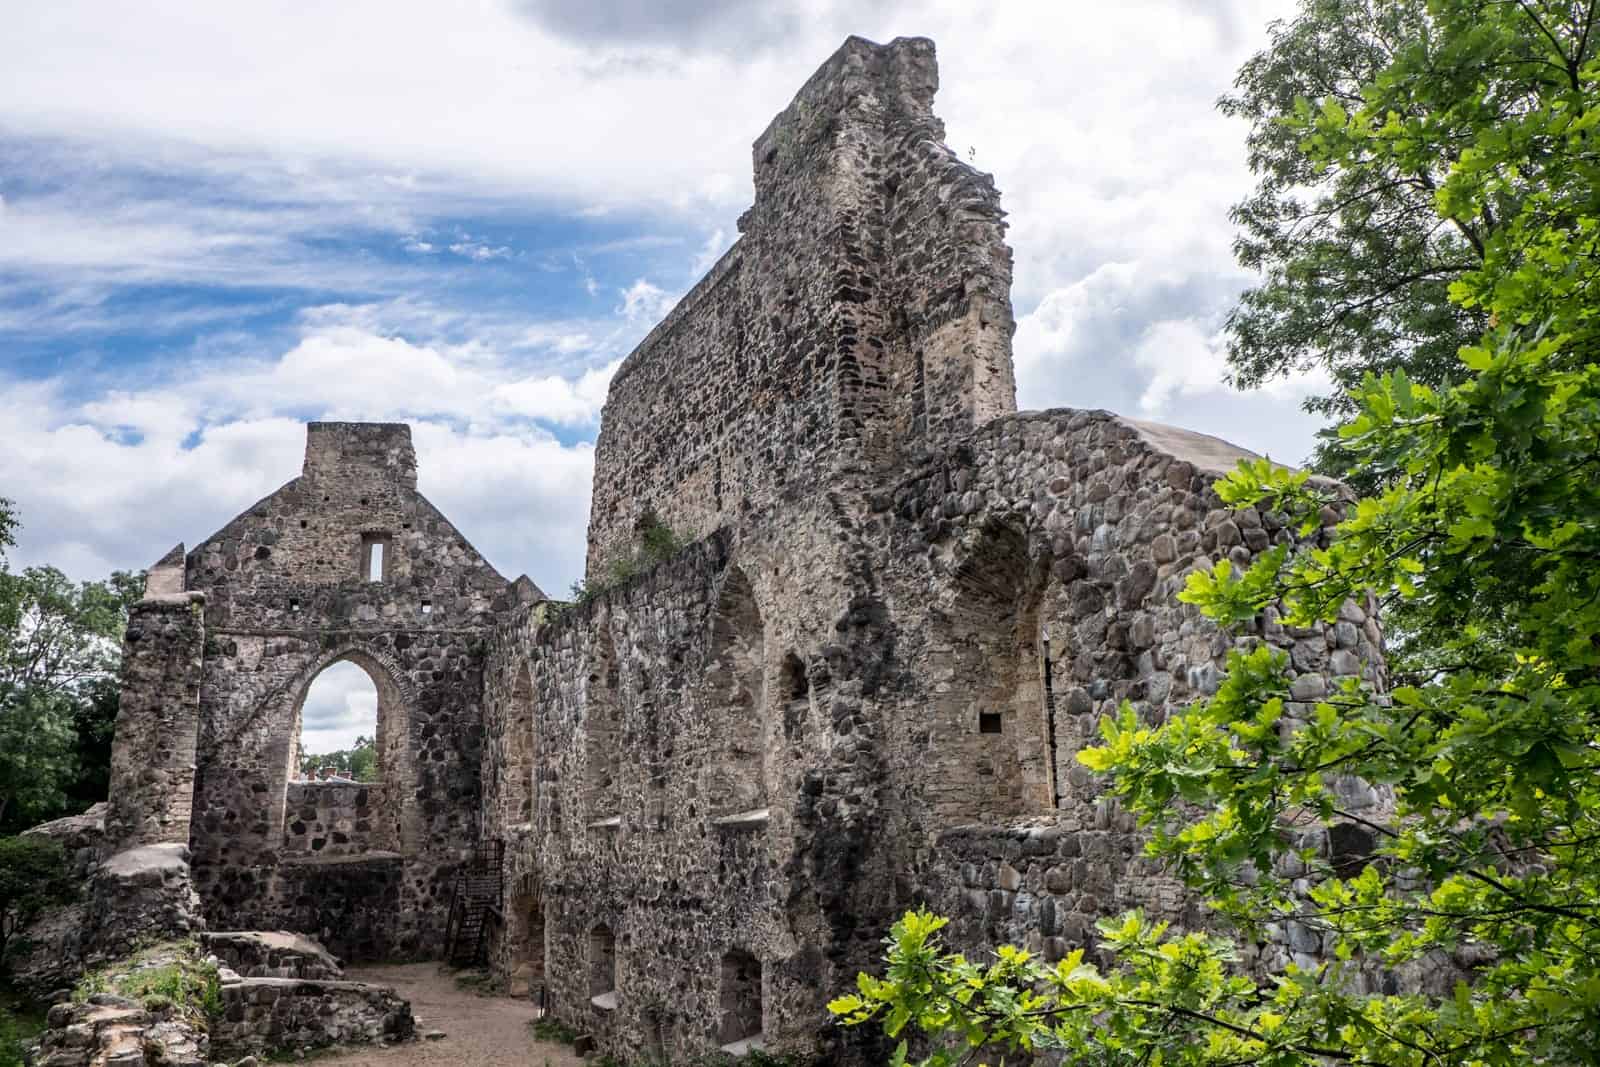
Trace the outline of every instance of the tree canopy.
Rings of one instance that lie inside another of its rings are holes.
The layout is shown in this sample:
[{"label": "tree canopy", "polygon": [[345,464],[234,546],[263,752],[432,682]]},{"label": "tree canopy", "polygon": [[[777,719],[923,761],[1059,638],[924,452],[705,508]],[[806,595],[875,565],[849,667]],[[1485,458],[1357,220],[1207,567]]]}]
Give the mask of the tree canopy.
[{"label": "tree canopy", "polygon": [[[1246,63],[1220,109],[1251,123],[1246,146],[1257,187],[1234,208],[1237,260],[1262,278],[1245,293],[1226,324],[1233,380],[1247,388],[1298,370],[1321,369],[1335,389],[1308,402],[1311,409],[1347,418],[1356,408],[1350,394],[1366,373],[1403,369],[1412,380],[1439,387],[1458,370],[1454,353],[1488,327],[1489,306],[1453,295],[1452,287],[1469,279],[1514,285],[1517,273],[1542,253],[1529,239],[1545,219],[1560,227],[1572,206],[1586,197],[1588,151],[1584,138],[1568,136],[1592,89],[1583,76],[1597,49],[1593,4],[1497,0],[1445,4],[1424,0],[1305,0],[1296,18],[1272,26],[1270,47]],[[1337,443],[1330,441],[1321,458],[1329,473],[1348,473]],[[1510,165],[1479,170],[1484,159],[1498,156]]]},{"label": "tree canopy", "polygon": [[375,742],[372,737],[363,735],[357,737],[352,748],[322,753],[302,752],[300,759],[300,770],[303,776],[314,777],[322,768],[332,768],[342,776],[348,777],[357,782],[370,783],[378,780]]},{"label": "tree canopy", "polygon": [[141,576],[119,571],[103,582],[73,582],[53,567],[28,567],[14,573],[6,564],[3,548],[10,546],[18,521],[8,502],[0,501],[0,828],[20,829],[103,798],[111,735],[117,707],[116,674],[128,607],[140,596]]},{"label": "tree canopy", "polygon": [[[1476,264],[1451,278],[1447,298],[1484,327],[1428,385],[1402,366],[1362,377],[1350,391],[1339,443],[1375,491],[1347,508],[1308,475],[1253,461],[1217,485],[1224,503],[1272,509],[1310,533],[1331,504],[1344,511],[1331,543],[1274,547],[1241,572],[1225,561],[1192,573],[1182,597],[1237,638],[1217,694],[1152,725],[1127,703],[1079,757],[1141,821],[1149,853],[1168,862],[1213,915],[1207,930],[1176,931],[1137,912],[1099,924],[1103,967],[1076,952],[1051,965],[1009,946],[981,965],[943,948],[940,918],[911,912],[890,933],[887,971],[831,1005],[843,1021],[932,1037],[927,1064],[971,1063],[995,1050],[1063,1048],[1097,1064],[1429,1064],[1600,1063],[1600,364],[1593,360],[1600,109],[1589,5],[1515,0],[1431,0],[1350,93],[1332,84],[1281,115],[1285,144],[1304,154],[1307,172],[1331,181],[1353,172],[1427,175],[1432,206],[1473,250]],[[1406,608],[1407,648],[1388,693],[1349,679],[1323,700],[1295,702],[1288,656],[1263,639],[1269,619],[1294,627],[1334,621],[1344,604],[1371,595]],[[1295,965],[1244,967],[1249,950],[1294,926],[1314,934],[1323,951]],[[1358,826],[1377,842],[1367,860],[1334,862],[1315,842],[1342,826]],[[1384,790],[1382,814],[1347,809],[1334,783],[1355,778]]]}]

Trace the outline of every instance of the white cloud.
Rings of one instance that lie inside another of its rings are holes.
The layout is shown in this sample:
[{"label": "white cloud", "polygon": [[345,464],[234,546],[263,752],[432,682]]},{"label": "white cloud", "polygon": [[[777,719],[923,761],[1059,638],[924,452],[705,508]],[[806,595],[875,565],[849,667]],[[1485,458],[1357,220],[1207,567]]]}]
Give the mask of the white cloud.
[{"label": "white cloud", "polygon": [[623,301],[616,311],[626,319],[635,322],[645,320],[653,323],[663,317],[677,301],[678,296],[667,292],[641,277],[625,290],[619,290]]},{"label": "white cloud", "polygon": [[461,257],[480,262],[498,259],[510,258],[512,251],[508,246],[493,246],[468,240],[451,243],[448,247],[451,252]]},{"label": "white cloud", "polygon": [[329,667],[316,677],[307,691],[302,710],[302,752],[320,754],[352,748],[358,737],[374,737],[376,733],[377,691],[371,678],[361,667],[349,662],[339,662]]},{"label": "white cloud", "polygon": [[1108,409],[1216,433],[1233,442],[1289,462],[1300,462],[1311,452],[1316,423],[1298,410],[1304,396],[1327,389],[1325,376],[1305,373],[1276,381],[1260,391],[1240,393],[1228,386],[1225,340],[1221,333],[1222,318],[1245,279],[1234,274],[1198,279],[1174,265],[1125,261],[1105,263],[1078,280],[1046,294],[1032,313],[1020,317],[1014,343],[1020,406],[1026,409],[1064,406]]},{"label": "white cloud", "polygon": [[727,238],[725,229],[717,228],[709,234],[694,260],[689,273],[696,279],[706,274],[717,262],[733,243]]},{"label": "white cloud", "polygon": [[[335,289],[366,301],[304,310],[287,341],[225,333],[160,366],[153,382],[4,383],[0,411],[14,459],[0,493],[22,499],[30,557],[68,563],[83,576],[152,560],[178,537],[197,538],[299,469],[303,417],[404,418],[415,422],[425,488],[508,575],[525,568],[557,594],[581,558],[591,448],[570,442],[592,429],[617,360],[726,247],[750,199],[750,143],[846,34],[927,33],[941,44],[940,111],[954,149],[997,175],[1016,253],[1017,369],[1022,406],[1104,406],[1210,431],[1286,459],[1305,455],[1315,422],[1296,410],[1312,379],[1241,397],[1225,387],[1218,327],[1245,279],[1232,264],[1227,206],[1248,192],[1242,126],[1219,116],[1212,103],[1292,0],[1131,0],[1116,4],[848,4],[841,0],[779,4],[762,23],[698,8],[687,22],[657,19],[620,38],[602,22],[529,17],[527,4],[397,5],[374,1],[215,11],[183,0],[134,7],[60,0],[19,10],[0,35],[0,128],[36,150],[25,160],[57,193],[9,192],[0,209],[0,328],[57,338],[118,323],[110,291],[133,284]],[[599,305],[618,300],[587,320],[461,310],[395,294],[439,292],[440,270],[476,276],[508,269],[507,262],[554,262]],[[526,246],[493,219],[519,211],[616,228],[616,238],[579,248]],[[162,307],[161,315],[196,331],[223,323],[227,307]],[[674,234],[707,234],[677,276],[660,263]],[[351,235],[410,254],[395,262],[367,255]],[[584,257],[605,254],[610,273],[593,271]],[[119,168],[135,168],[141,181],[111,180]]]},{"label": "white cloud", "polygon": [[410,421],[414,427],[422,488],[508,578],[526,571],[545,588],[561,592],[581,571],[593,455],[590,443],[562,444],[542,425],[593,426],[616,361],[574,374],[527,373],[524,361],[476,343],[434,343],[371,331],[373,309],[323,309],[306,316],[301,336],[278,356],[197,362],[155,383],[72,396],[63,382],[0,381],[0,424],[6,425],[9,463],[0,494],[15,499],[25,525],[15,558],[19,564],[50,562],[84,578],[151,563],[178,539],[194,544],[299,471],[307,418]]},{"label": "white cloud", "polygon": [[603,367],[588,371],[575,381],[559,376],[528,378],[495,387],[492,397],[493,409],[501,413],[541,419],[562,424],[574,425],[595,422],[604,403],[611,378],[620,364],[618,359]]}]

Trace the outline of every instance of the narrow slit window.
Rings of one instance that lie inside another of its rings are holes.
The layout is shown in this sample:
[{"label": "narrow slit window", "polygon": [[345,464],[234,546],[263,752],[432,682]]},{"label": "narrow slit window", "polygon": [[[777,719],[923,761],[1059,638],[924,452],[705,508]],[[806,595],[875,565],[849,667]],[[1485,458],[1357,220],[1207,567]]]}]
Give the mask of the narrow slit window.
[{"label": "narrow slit window", "polygon": [[390,553],[390,537],[387,533],[363,534],[360,558],[360,572],[362,580],[368,582],[381,582],[386,580]]}]

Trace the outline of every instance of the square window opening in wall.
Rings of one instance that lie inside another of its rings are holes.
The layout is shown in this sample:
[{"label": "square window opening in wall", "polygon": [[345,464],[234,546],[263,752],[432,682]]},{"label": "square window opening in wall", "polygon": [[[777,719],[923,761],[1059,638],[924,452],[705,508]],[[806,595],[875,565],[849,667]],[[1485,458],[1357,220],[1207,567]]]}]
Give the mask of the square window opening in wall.
[{"label": "square window opening in wall", "polygon": [[1000,712],[984,712],[980,711],[978,717],[979,734],[1003,734],[1003,719]]},{"label": "square window opening in wall", "polygon": [[369,533],[362,535],[360,559],[360,569],[362,580],[369,582],[382,582],[388,577],[391,560],[391,550],[392,537],[387,533]]},{"label": "square window opening in wall", "polygon": [[419,609],[419,614],[424,616],[431,615],[433,608],[430,600],[425,599],[420,602]]}]

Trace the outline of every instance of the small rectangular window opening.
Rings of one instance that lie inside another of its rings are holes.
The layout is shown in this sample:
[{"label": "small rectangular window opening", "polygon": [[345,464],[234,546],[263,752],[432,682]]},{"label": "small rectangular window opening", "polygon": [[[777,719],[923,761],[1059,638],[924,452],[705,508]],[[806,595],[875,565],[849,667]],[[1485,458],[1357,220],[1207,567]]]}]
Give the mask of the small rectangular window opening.
[{"label": "small rectangular window opening", "polygon": [[1001,714],[997,712],[979,712],[979,733],[984,734],[1003,734],[1003,723]]},{"label": "small rectangular window opening", "polygon": [[291,613],[300,613],[300,601],[292,597],[289,602],[289,609]]},{"label": "small rectangular window opening", "polygon": [[385,580],[388,549],[390,544],[390,536],[385,533],[363,535],[360,568],[362,579],[368,582],[380,582]]},{"label": "small rectangular window opening", "polygon": [[425,599],[420,602],[420,614],[424,615],[428,615],[432,613],[432,606],[431,601]]}]

